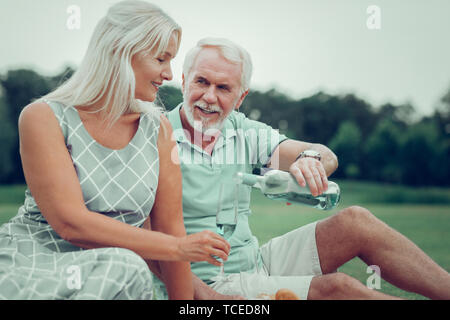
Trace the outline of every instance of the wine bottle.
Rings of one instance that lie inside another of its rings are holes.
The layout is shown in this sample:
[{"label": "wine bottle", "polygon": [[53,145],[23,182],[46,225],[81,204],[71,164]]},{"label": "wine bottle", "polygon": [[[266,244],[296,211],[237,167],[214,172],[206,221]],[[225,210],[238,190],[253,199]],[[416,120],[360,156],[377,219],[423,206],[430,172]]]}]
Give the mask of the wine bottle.
[{"label": "wine bottle", "polygon": [[303,187],[299,185],[294,177],[288,172],[277,170],[271,170],[266,172],[263,176],[259,175],[249,174],[241,172],[236,173],[235,178],[237,183],[248,185],[259,189],[264,195],[270,199],[282,201],[290,203],[306,205],[323,210],[329,210],[335,207],[340,202],[340,189],[338,185],[332,181],[328,181],[328,189],[318,196],[314,197],[311,193],[308,186]]}]

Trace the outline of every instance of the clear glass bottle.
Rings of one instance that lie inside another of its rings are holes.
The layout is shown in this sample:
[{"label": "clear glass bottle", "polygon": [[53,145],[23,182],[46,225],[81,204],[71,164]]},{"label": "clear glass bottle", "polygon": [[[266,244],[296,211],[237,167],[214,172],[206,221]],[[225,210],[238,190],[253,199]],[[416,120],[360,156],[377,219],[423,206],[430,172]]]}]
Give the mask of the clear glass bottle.
[{"label": "clear glass bottle", "polygon": [[316,197],[312,196],[308,186],[304,187],[300,186],[292,175],[288,172],[277,170],[269,170],[263,176],[238,172],[235,176],[236,183],[248,185],[260,189],[265,196],[271,199],[291,203],[307,205],[322,210],[329,210],[337,206],[340,200],[340,189],[338,185],[332,181],[328,181],[328,189],[320,195]]}]

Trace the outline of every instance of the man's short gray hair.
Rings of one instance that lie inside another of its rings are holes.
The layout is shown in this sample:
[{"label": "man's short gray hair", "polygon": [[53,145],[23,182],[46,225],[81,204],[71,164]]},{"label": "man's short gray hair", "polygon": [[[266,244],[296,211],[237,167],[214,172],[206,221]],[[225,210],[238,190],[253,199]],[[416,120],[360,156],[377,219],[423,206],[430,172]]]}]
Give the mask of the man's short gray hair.
[{"label": "man's short gray hair", "polygon": [[249,53],[243,48],[230,40],[223,38],[205,38],[200,40],[194,48],[190,49],[186,55],[183,66],[183,73],[186,81],[188,81],[189,75],[196,58],[202,49],[206,47],[211,47],[216,48],[220,51],[224,58],[233,63],[241,64],[241,93],[242,93],[249,89],[252,72],[252,62]]}]

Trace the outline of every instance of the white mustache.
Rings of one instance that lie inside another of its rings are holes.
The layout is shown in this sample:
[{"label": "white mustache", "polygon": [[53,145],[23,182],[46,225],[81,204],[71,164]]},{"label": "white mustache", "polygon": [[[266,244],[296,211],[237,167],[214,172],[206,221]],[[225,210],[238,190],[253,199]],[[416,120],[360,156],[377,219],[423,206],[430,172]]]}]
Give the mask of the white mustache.
[{"label": "white mustache", "polygon": [[212,112],[218,112],[220,115],[222,111],[221,109],[218,105],[212,104],[211,105],[203,101],[198,101],[194,103],[194,106],[197,106],[205,110]]}]

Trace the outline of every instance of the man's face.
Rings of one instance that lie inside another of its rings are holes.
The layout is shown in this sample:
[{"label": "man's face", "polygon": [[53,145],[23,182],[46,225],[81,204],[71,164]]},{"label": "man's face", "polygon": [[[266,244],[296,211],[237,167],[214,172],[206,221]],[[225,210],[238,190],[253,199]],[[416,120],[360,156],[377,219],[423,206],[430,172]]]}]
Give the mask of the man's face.
[{"label": "man's face", "polygon": [[235,109],[239,108],[246,93],[241,94],[241,66],[230,62],[224,58],[216,48],[204,48],[199,53],[186,79],[183,77],[183,91],[184,101],[183,108],[185,117],[189,125],[196,130],[204,132],[207,130],[214,129],[220,130],[226,117]]}]

